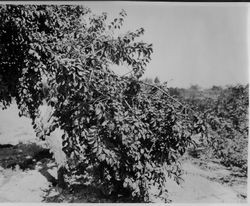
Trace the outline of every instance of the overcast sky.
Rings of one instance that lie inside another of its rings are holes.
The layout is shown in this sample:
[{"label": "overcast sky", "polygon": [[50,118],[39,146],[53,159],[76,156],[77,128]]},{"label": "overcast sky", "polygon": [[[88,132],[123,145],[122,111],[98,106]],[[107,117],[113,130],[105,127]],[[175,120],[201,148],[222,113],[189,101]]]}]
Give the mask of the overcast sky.
[{"label": "overcast sky", "polygon": [[168,86],[188,87],[193,84],[198,84],[203,87],[209,87],[213,85],[223,85],[241,83],[248,83],[248,77],[247,33],[247,7],[245,3],[183,3],[157,2],[85,2],[84,5],[88,6],[95,13],[107,12],[112,17],[116,17],[119,12],[122,8],[128,13],[122,31],[134,30],[141,27],[145,28],[145,33],[142,39],[149,43],[153,43],[154,52],[152,56],[152,60],[146,70],[145,77],[153,77],[158,76],[161,81],[169,81]]}]

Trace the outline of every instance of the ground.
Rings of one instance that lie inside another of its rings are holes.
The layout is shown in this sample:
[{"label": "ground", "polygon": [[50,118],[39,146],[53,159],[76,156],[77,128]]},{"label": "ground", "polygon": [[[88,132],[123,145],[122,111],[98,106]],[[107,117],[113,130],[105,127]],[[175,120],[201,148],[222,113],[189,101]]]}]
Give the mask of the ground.
[{"label": "ground", "polygon": [[[94,197],[86,197],[82,190],[74,197],[70,194],[60,195],[60,191],[53,185],[56,178],[56,166],[50,155],[41,142],[36,139],[29,119],[24,117],[18,118],[18,111],[16,106],[13,104],[9,110],[0,111],[0,198],[0,202],[95,202],[98,200]],[[168,194],[173,203],[245,203],[247,195],[247,178],[241,176],[238,168],[227,168],[215,161],[209,160],[204,160],[186,155],[182,160],[182,165],[184,170],[183,179],[179,186],[171,179],[167,182],[166,188],[168,189]],[[157,203],[157,199],[151,199]]]},{"label": "ground", "polygon": [[[184,170],[183,181],[178,185],[173,181],[169,181],[167,186],[169,193],[170,199],[175,203],[189,203],[193,202],[198,203],[242,203],[246,202],[247,180],[246,178],[238,178],[234,176],[234,172],[230,170],[217,163],[209,163],[194,159],[190,158],[182,164]],[[225,179],[230,179],[226,182]]]}]

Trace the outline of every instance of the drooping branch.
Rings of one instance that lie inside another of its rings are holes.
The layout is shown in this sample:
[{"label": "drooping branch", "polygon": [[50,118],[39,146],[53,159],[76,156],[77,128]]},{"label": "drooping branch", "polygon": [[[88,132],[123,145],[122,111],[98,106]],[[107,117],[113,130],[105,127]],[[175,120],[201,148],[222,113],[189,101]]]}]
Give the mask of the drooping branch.
[{"label": "drooping branch", "polygon": [[186,107],[188,106],[181,103],[181,102],[174,98],[164,89],[159,87],[159,86],[152,84],[147,83],[142,81],[139,81],[139,83],[149,86],[153,87],[159,90],[160,91],[172,100],[179,104],[180,105],[184,108],[185,108],[191,111],[196,115],[196,112],[192,109],[190,107]]}]

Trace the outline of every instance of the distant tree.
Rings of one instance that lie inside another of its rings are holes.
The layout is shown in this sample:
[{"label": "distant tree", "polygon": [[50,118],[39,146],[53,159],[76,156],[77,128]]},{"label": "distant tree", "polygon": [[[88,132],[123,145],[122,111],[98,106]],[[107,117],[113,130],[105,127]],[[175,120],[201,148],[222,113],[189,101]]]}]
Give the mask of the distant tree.
[{"label": "distant tree", "polygon": [[196,84],[197,85],[191,85],[189,89],[191,91],[199,91],[200,90],[200,86]]},{"label": "distant tree", "polygon": [[160,82],[159,78],[157,77],[155,77],[154,82],[155,84],[159,84]]},{"label": "distant tree", "polygon": [[143,80],[147,83],[152,84],[153,83],[153,79],[151,78],[146,78]]},{"label": "distant tree", "polygon": [[211,90],[216,91],[221,91],[222,89],[222,87],[221,86],[217,86],[213,85],[211,89]]},{"label": "distant tree", "polygon": [[180,97],[181,95],[181,89],[176,87],[175,88],[171,87],[169,88],[168,89],[169,93],[171,96]]}]

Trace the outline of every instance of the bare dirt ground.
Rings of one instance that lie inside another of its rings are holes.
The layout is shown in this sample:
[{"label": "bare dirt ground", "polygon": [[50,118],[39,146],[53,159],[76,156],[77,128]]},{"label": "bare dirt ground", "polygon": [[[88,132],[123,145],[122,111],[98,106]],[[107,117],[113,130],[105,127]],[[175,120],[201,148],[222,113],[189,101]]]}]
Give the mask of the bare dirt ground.
[{"label": "bare dirt ground", "polygon": [[[245,178],[241,178],[241,181],[234,181],[237,179],[233,176],[233,172],[218,164],[214,163],[204,163],[203,167],[201,167],[202,163],[198,160],[191,159],[184,161],[183,166],[184,172],[183,177],[183,181],[178,185],[172,180],[169,181],[167,185],[168,190],[170,199],[175,203],[246,203],[247,179]],[[232,181],[225,181],[222,179],[229,179]]]},{"label": "bare dirt ground", "polygon": [[[169,197],[173,203],[244,203],[247,201],[240,195],[246,195],[246,182],[232,186],[218,182],[217,180],[223,177],[230,175],[230,171],[220,168],[212,171],[199,168],[196,164],[191,161],[188,161],[183,164],[184,171],[183,180],[179,186],[171,179],[167,184],[167,188],[169,193]],[[0,202],[43,202],[45,198],[52,197],[59,194],[47,179],[39,172],[39,168],[32,170],[25,171],[0,168]],[[56,178],[56,168],[52,167],[48,172]]]},{"label": "bare dirt ground", "polygon": [[19,170],[15,171],[7,170],[3,170],[1,171],[0,172],[0,202],[41,202],[43,201],[47,191],[49,190],[50,184],[46,178],[37,170],[31,170],[23,172]]},{"label": "bare dirt ground", "polygon": [[[187,157],[183,162],[184,173],[182,178],[185,179],[178,186],[173,180],[169,180],[166,187],[168,188],[169,196],[173,203],[245,203],[247,195],[247,177],[241,177],[237,169],[228,169],[215,162],[204,162],[198,159]],[[7,162],[3,163],[6,153],[0,148],[3,152],[0,151],[0,202],[41,202],[46,201],[46,198],[58,195],[59,193],[46,176],[43,169],[46,168],[46,172],[50,174],[51,177],[56,177],[56,168],[54,163],[50,160],[45,158],[46,161],[41,160],[35,163],[35,167],[22,170],[15,165],[14,169],[3,167]],[[17,114],[18,111],[15,105],[12,105],[10,109],[4,111],[0,111],[0,145],[7,144],[17,145],[18,143],[23,142],[23,145],[33,142],[37,142],[35,135],[31,126],[31,121],[26,118],[19,118]],[[22,154],[15,151],[16,156],[22,156]],[[12,156],[8,161],[12,159],[13,160]]]}]

